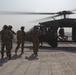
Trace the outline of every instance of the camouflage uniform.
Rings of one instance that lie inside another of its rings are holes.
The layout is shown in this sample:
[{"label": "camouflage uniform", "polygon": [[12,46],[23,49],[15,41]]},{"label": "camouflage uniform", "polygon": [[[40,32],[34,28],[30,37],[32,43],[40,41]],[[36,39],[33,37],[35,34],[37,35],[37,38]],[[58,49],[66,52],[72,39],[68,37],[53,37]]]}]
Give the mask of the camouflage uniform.
[{"label": "camouflage uniform", "polygon": [[18,30],[17,33],[17,46],[15,50],[16,55],[17,53],[18,48],[19,50],[19,48],[21,44],[21,54],[23,54],[24,47],[25,39],[26,34],[24,30],[24,27],[22,25],[21,30]]},{"label": "camouflage uniform", "polygon": [[33,47],[33,51],[36,56],[38,55],[38,51],[39,43],[39,37],[38,39],[39,34],[39,30],[36,25],[35,27],[34,25],[34,28],[32,32],[32,37]]},{"label": "camouflage uniform", "polygon": [[[12,30],[12,26],[10,25],[9,24],[8,28],[11,32],[13,35],[13,36],[17,34]],[[13,46],[12,42],[12,38],[10,41],[11,45],[11,50],[12,48],[12,44]]]},{"label": "camouflage uniform", "polygon": [[1,32],[1,44],[2,42],[1,46],[2,44],[1,51],[1,56],[2,54],[1,58],[5,57],[4,56],[4,48],[6,45],[6,50],[7,58],[8,56],[10,60],[11,56],[11,46],[10,41],[13,37],[12,33],[9,31],[7,26],[5,25],[4,24],[3,30]]}]

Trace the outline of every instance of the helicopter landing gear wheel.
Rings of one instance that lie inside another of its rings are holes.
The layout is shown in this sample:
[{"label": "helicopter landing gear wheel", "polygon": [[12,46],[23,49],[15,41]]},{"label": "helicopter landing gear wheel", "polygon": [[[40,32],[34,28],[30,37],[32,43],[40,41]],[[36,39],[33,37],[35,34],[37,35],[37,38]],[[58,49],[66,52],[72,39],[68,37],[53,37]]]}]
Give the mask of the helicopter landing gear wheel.
[{"label": "helicopter landing gear wheel", "polygon": [[51,45],[51,47],[56,48],[58,45],[58,43],[56,42],[52,42]]}]

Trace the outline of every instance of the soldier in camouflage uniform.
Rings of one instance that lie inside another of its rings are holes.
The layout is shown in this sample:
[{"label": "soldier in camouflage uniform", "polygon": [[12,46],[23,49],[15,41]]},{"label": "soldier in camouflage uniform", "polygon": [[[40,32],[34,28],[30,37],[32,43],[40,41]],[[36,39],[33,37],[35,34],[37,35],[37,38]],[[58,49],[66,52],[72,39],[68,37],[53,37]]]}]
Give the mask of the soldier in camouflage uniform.
[{"label": "soldier in camouflage uniform", "polygon": [[24,50],[24,46],[26,34],[24,30],[24,26],[22,26],[20,31],[19,29],[17,32],[17,46],[15,50],[15,54],[17,54],[17,51],[19,48],[21,44],[21,54],[23,54]]},{"label": "soldier in camouflage uniform", "polygon": [[59,33],[60,37],[64,38],[64,29],[61,27],[59,31]]},{"label": "soldier in camouflage uniform", "polygon": [[[13,35],[13,36],[17,34],[12,30],[12,26],[10,25],[9,24],[8,28],[11,32]],[[10,41],[11,45],[11,50],[12,48],[12,44],[13,46],[12,42],[12,38]]]},{"label": "soldier in camouflage uniform", "polygon": [[8,26],[6,25],[4,25],[2,30],[1,33],[1,58],[5,57],[4,56],[4,48],[6,45],[6,53],[8,58],[10,59],[11,57],[11,46],[10,41],[13,37],[12,33],[8,30]]},{"label": "soldier in camouflage uniform", "polygon": [[33,51],[36,56],[38,55],[38,51],[39,43],[39,38],[38,38],[40,33],[38,32],[40,32],[37,26],[34,26],[34,28],[32,32],[32,37],[33,47]]}]

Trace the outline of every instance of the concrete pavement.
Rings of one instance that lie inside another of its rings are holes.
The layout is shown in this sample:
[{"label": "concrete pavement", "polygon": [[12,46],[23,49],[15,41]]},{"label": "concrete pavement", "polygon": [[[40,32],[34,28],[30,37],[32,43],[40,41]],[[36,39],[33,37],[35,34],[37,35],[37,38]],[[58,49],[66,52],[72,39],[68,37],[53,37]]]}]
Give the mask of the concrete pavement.
[{"label": "concrete pavement", "polygon": [[3,59],[0,59],[0,75],[76,75],[76,44],[68,43],[67,44],[65,43],[59,44],[58,48],[50,48],[50,46],[46,44],[44,44],[42,48],[41,46],[39,49],[38,55],[37,57],[33,55],[32,48],[32,44],[27,43],[26,45],[25,43],[25,50],[23,55],[19,54],[21,53],[20,50],[20,48],[17,55],[15,55],[14,51],[16,46],[15,43],[13,48],[12,51],[12,56],[11,60],[8,61],[6,57],[6,53],[5,56]]}]

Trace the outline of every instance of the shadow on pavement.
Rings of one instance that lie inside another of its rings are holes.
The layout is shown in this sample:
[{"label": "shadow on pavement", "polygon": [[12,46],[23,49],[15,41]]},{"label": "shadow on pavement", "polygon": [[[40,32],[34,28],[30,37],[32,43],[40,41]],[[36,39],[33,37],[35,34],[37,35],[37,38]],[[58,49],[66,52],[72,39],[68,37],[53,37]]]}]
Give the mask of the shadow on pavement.
[{"label": "shadow on pavement", "polygon": [[22,54],[16,55],[18,54],[14,54],[11,58],[13,60],[17,59],[22,57]]},{"label": "shadow on pavement", "polygon": [[36,57],[33,53],[32,55],[28,57],[27,56],[24,58],[30,61],[33,60],[38,60],[37,55]]},{"label": "shadow on pavement", "polygon": [[[69,52],[76,53],[76,47],[59,47],[53,48],[49,46],[39,46],[39,51],[41,52],[45,51],[43,52],[50,52],[48,51],[52,52],[57,51],[62,51]],[[25,47],[30,49],[28,50],[32,50],[32,46],[27,46]]]},{"label": "shadow on pavement", "polygon": [[3,64],[7,62],[8,61],[7,57],[0,59],[0,67],[4,65]]}]

